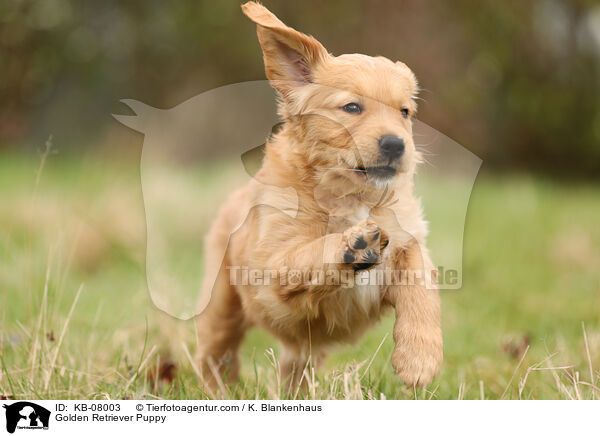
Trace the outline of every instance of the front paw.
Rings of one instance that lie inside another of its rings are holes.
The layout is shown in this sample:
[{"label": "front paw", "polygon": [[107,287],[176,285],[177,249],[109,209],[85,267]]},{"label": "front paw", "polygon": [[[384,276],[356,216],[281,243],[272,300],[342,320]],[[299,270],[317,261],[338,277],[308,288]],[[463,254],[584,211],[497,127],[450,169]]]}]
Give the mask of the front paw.
[{"label": "front paw", "polygon": [[416,387],[427,386],[440,371],[443,359],[443,342],[441,330],[437,327],[427,331],[416,332],[414,327],[404,326],[401,332],[395,331],[395,336],[402,338],[396,341],[395,349],[392,355],[391,361],[395,372],[408,387]]},{"label": "front paw", "polygon": [[389,239],[386,233],[379,228],[373,221],[364,220],[353,226],[347,229],[343,234],[343,263],[348,264],[356,271],[370,268],[378,263],[383,256],[383,252],[389,243]]}]

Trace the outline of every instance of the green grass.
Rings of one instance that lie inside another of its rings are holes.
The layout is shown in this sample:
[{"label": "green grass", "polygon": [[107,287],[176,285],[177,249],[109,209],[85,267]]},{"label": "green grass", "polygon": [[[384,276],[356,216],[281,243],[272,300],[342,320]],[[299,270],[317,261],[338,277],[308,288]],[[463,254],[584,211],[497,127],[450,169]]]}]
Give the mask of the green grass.
[{"label": "green grass", "polygon": [[[169,317],[155,308],[147,291],[145,273],[145,218],[137,161],[91,157],[83,159],[50,154],[36,184],[40,158],[4,154],[0,158],[0,396],[12,398],[211,398],[199,385],[187,353],[194,353],[194,323]],[[391,319],[386,319],[354,346],[341,346],[311,378],[308,398],[329,399],[347,398],[528,399],[598,398],[600,394],[600,240],[600,185],[569,185],[521,176],[495,176],[483,173],[478,179],[471,198],[465,231],[463,289],[442,292],[445,361],[442,372],[427,389],[409,390],[394,376],[389,361],[392,350]],[[255,329],[247,337],[242,350],[243,374],[240,382],[215,397],[236,398],[283,398],[284,391],[277,381],[278,344],[270,335]],[[225,168],[213,167],[175,175],[179,187],[173,190],[175,201],[198,193],[189,186],[207,190],[215,201],[238,181]],[[198,225],[190,213],[190,228],[204,227],[215,207],[198,204],[189,206],[202,216]],[[186,259],[200,246],[201,234],[178,241]],[[168,360],[177,367],[172,382],[157,371]]]}]

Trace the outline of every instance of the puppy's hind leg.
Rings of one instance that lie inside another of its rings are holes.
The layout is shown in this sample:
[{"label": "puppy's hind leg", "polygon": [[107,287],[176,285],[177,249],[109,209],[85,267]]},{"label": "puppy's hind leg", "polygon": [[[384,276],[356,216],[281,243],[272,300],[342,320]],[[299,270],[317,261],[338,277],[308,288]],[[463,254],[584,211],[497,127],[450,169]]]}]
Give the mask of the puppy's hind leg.
[{"label": "puppy's hind leg", "polygon": [[211,297],[207,307],[199,316],[197,322],[198,345],[196,360],[204,382],[211,388],[216,388],[221,380],[224,383],[231,383],[237,381],[239,370],[239,364],[238,349],[248,326],[243,311],[241,300],[234,287],[230,285],[228,274],[224,267],[218,273]]},{"label": "puppy's hind leg", "polygon": [[289,397],[293,398],[297,396],[306,397],[310,390],[312,382],[312,375],[314,371],[325,359],[325,353],[310,354],[289,345],[283,344],[280,360],[280,375],[284,391]]}]

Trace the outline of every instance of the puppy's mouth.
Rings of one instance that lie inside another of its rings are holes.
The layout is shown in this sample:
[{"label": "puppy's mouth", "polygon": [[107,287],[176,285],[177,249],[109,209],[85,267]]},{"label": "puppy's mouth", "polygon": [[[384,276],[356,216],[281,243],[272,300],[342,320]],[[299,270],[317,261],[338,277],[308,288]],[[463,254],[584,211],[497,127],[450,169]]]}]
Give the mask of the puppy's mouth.
[{"label": "puppy's mouth", "polygon": [[368,177],[377,179],[382,180],[386,180],[390,179],[395,176],[397,171],[396,168],[386,165],[384,166],[359,167],[356,167],[356,170],[364,174]]}]

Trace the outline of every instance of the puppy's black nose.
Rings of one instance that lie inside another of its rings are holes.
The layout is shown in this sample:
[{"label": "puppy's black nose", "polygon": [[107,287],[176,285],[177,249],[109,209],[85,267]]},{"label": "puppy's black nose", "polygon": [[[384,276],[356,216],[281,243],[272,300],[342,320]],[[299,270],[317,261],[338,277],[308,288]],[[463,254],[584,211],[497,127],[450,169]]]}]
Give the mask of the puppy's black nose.
[{"label": "puppy's black nose", "polygon": [[385,135],[380,138],[378,145],[383,156],[389,159],[390,161],[399,158],[404,152],[405,148],[405,144],[403,139],[399,137],[391,135]]}]

